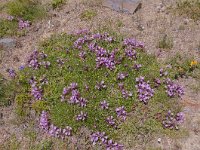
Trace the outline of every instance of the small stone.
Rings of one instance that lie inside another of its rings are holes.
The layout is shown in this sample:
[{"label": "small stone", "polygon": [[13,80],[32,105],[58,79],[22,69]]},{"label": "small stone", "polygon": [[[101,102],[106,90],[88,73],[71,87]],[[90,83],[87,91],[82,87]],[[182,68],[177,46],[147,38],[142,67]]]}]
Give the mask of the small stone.
[{"label": "small stone", "polygon": [[16,41],[15,39],[9,38],[2,38],[4,39],[0,39],[0,47],[7,48],[14,48],[15,47],[17,42]]},{"label": "small stone", "polygon": [[183,21],[186,26],[189,22],[189,19],[185,18],[187,19],[183,19],[185,20]]},{"label": "small stone", "polygon": [[158,138],[157,142],[158,140],[158,143],[161,143],[161,138]]}]

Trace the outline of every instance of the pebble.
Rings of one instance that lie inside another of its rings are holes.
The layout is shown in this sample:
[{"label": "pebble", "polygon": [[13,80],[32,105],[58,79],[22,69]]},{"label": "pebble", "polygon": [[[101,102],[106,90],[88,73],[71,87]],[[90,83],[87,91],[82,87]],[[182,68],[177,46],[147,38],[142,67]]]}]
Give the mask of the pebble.
[{"label": "pebble", "polygon": [[158,143],[161,143],[161,138],[158,138],[157,142],[158,140]]}]

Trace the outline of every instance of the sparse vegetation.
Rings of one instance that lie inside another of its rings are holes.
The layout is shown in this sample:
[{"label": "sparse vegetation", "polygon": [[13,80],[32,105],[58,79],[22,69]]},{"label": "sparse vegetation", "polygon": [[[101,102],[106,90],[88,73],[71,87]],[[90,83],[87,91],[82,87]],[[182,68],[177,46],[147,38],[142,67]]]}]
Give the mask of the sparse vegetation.
[{"label": "sparse vegetation", "polygon": [[56,8],[60,7],[66,3],[66,0],[52,0],[52,4],[51,2],[53,9],[57,9]]},{"label": "sparse vegetation", "polygon": [[196,21],[200,19],[200,1],[198,0],[179,0],[179,2],[177,2],[176,11],[179,15],[183,15],[191,18],[195,20]]},{"label": "sparse vegetation", "polygon": [[171,38],[166,34],[163,36],[162,36],[159,42],[157,47],[163,49],[172,49],[173,47],[173,39]]},{"label": "sparse vegetation", "polygon": [[14,97],[14,93],[13,90],[14,92],[13,87],[14,89],[13,83],[12,83],[4,78],[0,73],[0,107],[5,106],[11,105],[12,100],[13,102]]},{"label": "sparse vegetation", "polygon": [[93,10],[86,10],[82,12],[80,16],[81,20],[90,20],[96,16],[98,14]]},{"label": "sparse vegetation", "polygon": [[26,31],[24,30],[19,30],[18,28],[18,24],[17,20],[14,20],[12,21],[0,19],[0,37],[13,36],[22,36],[26,34]]},{"label": "sparse vegetation", "polygon": [[43,18],[44,17],[46,13],[44,8],[41,6],[40,1],[36,0],[14,0],[10,2],[9,1],[6,7],[8,14],[12,15],[10,16],[18,17],[24,20],[32,21]]}]

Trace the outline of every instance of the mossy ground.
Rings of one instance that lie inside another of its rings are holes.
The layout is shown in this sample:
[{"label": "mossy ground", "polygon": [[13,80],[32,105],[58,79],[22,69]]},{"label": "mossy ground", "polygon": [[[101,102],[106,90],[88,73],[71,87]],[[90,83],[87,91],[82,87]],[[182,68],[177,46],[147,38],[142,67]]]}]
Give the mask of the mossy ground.
[{"label": "mossy ground", "polygon": [[[59,127],[72,126],[74,134],[83,126],[93,131],[104,131],[112,138],[120,140],[131,135],[137,140],[137,137],[146,135],[150,136],[154,134],[163,133],[167,130],[162,128],[162,120],[165,116],[168,110],[170,110],[176,113],[181,111],[181,107],[177,99],[177,98],[170,99],[167,95],[164,85],[161,86],[155,90],[155,94],[146,105],[138,100],[136,89],[135,87],[136,83],[135,79],[140,76],[144,76],[146,81],[150,81],[150,86],[155,87],[154,78],[160,78],[159,70],[162,66],[156,60],[155,56],[149,55],[142,49],[137,49],[138,56],[136,61],[125,59],[124,53],[124,48],[122,44],[123,37],[119,35],[110,33],[115,37],[115,41],[111,43],[99,41],[96,42],[102,47],[110,51],[116,48],[120,49],[116,57],[124,57],[124,59],[121,64],[116,66],[116,69],[112,70],[105,68],[96,69],[95,55],[89,51],[86,44],[83,49],[87,54],[85,61],[79,57],[79,51],[73,47],[73,43],[77,40],[78,36],[65,34],[55,35],[41,44],[39,51],[47,54],[49,56],[44,60],[50,62],[51,66],[47,69],[42,67],[37,70],[33,70],[30,68],[26,68],[22,71],[20,71],[16,79],[19,86],[16,101],[18,108],[19,114],[25,116],[29,113],[29,108],[31,108],[38,112],[45,110],[49,111],[51,123]],[[68,86],[73,82],[78,83],[78,89],[83,97],[88,100],[88,105],[84,108],[74,105],[69,104],[66,102],[61,102],[61,96],[63,88]],[[43,87],[43,97],[42,101],[31,101],[29,79],[33,76],[38,80],[45,75],[49,83]],[[116,121],[119,125],[117,130],[107,124],[105,120],[107,116],[113,116],[116,118],[115,108],[119,107],[124,105],[128,113],[128,118],[126,122]],[[133,97],[128,98],[127,100],[123,98],[118,87],[117,73],[126,72],[130,75],[123,81],[127,90],[133,91]],[[76,121],[76,116],[81,111],[89,113],[86,121],[80,122]],[[107,88],[100,91],[95,89],[95,85],[102,80],[106,82]],[[102,100],[106,100],[110,104],[108,110],[102,110],[99,105]],[[135,63],[142,64],[142,68],[138,71],[132,68]],[[169,77],[174,78],[175,76],[173,69],[168,69],[169,73]],[[57,63],[57,59],[62,59],[65,63],[61,66]],[[85,85],[89,86],[89,90],[86,90]],[[148,141],[148,138],[143,139]]]}]

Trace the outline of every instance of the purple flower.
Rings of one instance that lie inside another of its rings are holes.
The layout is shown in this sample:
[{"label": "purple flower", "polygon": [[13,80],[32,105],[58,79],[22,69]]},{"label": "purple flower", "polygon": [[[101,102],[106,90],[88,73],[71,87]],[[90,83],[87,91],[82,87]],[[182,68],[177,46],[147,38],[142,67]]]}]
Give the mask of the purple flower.
[{"label": "purple flower", "polygon": [[93,144],[94,146],[97,142],[101,142],[102,144],[106,144],[108,139],[108,138],[105,134],[105,132],[97,132],[93,133],[90,137],[91,137],[91,141]]},{"label": "purple flower", "polygon": [[69,93],[70,89],[69,87],[64,87],[63,89],[63,93],[61,94],[66,95]]},{"label": "purple flower", "polygon": [[106,86],[104,81],[100,81],[102,82],[96,83],[98,84],[94,87],[99,90],[106,89],[108,87]]},{"label": "purple flower", "polygon": [[142,66],[141,64],[135,64],[133,68],[138,71]]},{"label": "purple flower", "polygon": [[145,103],[146,104],[147,104],[150,98],[153,97],[154,93],[154,91],[147,82],[144,81],[144,77],[138,77],[140,78],[136,78],[137,85],[136,86],[138,94],[138,96],[139,100]]},{"label": "purple flower", "polygon": [[117,114],[117,117],[121,118],[124,122],[125,121],[127,116],[127,112],[125,110],[124,106],[120,107],[115,109],[117,110],[115,110]]},{"label": "purple flower", "polygon": [[106,118],[106,121],[109,125],[114,126],[115,126],[115,120],[113,116],[110,116]]},{"label": "purple flower", "polygon": [[83,36],[85,37],[81,37],[77,39],[74,43],[74,47],[80,50],[82,50],[83,47],[82,47],[88,39],[87,36]]},{"label": "purple flower", "polygon": [[175,113],[173,113],[169,110],[167,114],[165,119],[163,120],[163,124],[164,128],[177,129],[178,129],[178,124],[179,126],[182,122],[183,124],[184,119],[184,115],[183,112],[180,112],[175,115],[173,114]]},{"label": "purple flower", "polygon": [[76,89],[74,90],[72,90],[72,96],[70,98],[69,103],[71,104],[75,104],[79,103],[80,94],[78,90]]},{"label": "purple flower", "polygon": [[73,90],[78,88],[78,84],[74,82],[70,84],[70,88]]},{"label": "purple flower", "polygon": [[125,51],[126,56],[130,59],[137,59],[137,54],[135,50],[127,49]]},{"label": "purple flower", "polygon": [[86,57],[86,52],[82,51],[79,53],[79,57],[82,59],[85,59]]},{"label": "purple flower", "polygon": [[126,78],[127,76],[128,78],[128,73],[118,73],[117,78],[118,80],[122,80]]},{"label": "purple flower", "polygon": [[173,97],[177,95],[180,97],[183,95],[184,95],[183,87],[180,86],[176,84],[169,79],[167,79],[165,83],[166,83],[166,88],[167,90],[166,91],[169,97]]},{"label": "purple flower", "polygon": [[108,136],[105,135],[105,132],[94,132],[96,133],[92,133],[90,137],[91,137],[91,141],[93,144],[94,145],[99,142],[100,144],[104,144],[106,146],[106,150],[123,150],[123,145],[119,144],[115,142],[111,139],[108,139]]},{"label": "purple flower", "polygon": [[32,85],[31,91],[31,95],[37,100],[41,100],[42,98],[42,90],[39,88],[35,86],[37,85]]},{"label": "purple flower", "polygon": [[61,137],[62,131],[62,129],[57,127],[52,124],[51,123],[49,130],[49,134],[54,137],[58,137],[57,138]]},{"label": "purple flower", "polygon": [[87,100],[86,99],[81,97],[81,99],[80,97],[78,104],[79,102],[79,106],[84,107],[86,107],[87,103]]},{"label": "purple flower", "polygon": [[39,52],[36,50],[34,50],[30,56],[28,60],[28,65],[30,68],[37,69],[41,66],[40,65],[38,61]]},{"label": "purple flower", "polygon": [[129,38],[124,40],[124,45],[126,46],[130,46],[134,48],[144,48],[144,43],[136,40],[137,39],[133,39]]},{"label": "purple flower", "polygon": [[46,131],[48,131],[49,125],[48,116],[46,111],[42,111],[40,118],[40,124],[39,122],[40,127]]},{"label": "purple flower", "polygon": [[19,68],[20,72],[22,70],[24,70],[25,66],[21,65]]},{"label": "purple flower", "polygon": [[11,69],[8,69],[9,76],[13,78],[15,78],[16,75],[15,70]]},{"label": "purple flower", "polygon": [[14,17],[13,16],[9,16],[6,18],[10,21],[14,20]]},{"label": "purple flower", "polygon": [[64,60],[60,58],[59,57],[56,61],[60,67],[61,66],[64,64]]},{"label": "purple flower", "polygon": [[118,86],[121,91],[124,89],[124,83],[118,83]]},{"label": "purple flower", "polygon": [[112,141],[114,140],[109,140],[106,145],[106,150],[123,150],[123,145],[119,144],[115,142]]},{"label": "purple flower", "polygon": [[183,112],[180,112],[176,114],[176,118],[177,124],[180,124],[184,122],[185,116]]},{"label": "purple flower", "polygon": [[30,21],[24,21],[20,19],[18,23],[18,25],[20,29],[27,28],[30,26]]},{"label": "purple flower", "polygon": [[96,48],[97,48],[97,44],[93,42],[91,42],[88,46],[88,47],[90,51],[95,52]]},{"label": "purple flower", "polygon": [[155,85],[155,87],[157,87],[161,85],[161,80],[158,78],[157,77],[154,81]]},{"label": "purple flower", "polygon": [[83,121],[87,119],[87,113],[85,113],[81,111],[80,114],[77,115],[76,120],[79,121]]},{"label": "purple flower", "polygon": [[104,100],[105,101],[100,102],[100,105],[102,109],[108,109],[109,104]]},{"label": "purple flower", "polygon": [[132,97],[133,93],[124,89],[121,89],[121,91],[123,98],[128,99],[130,97]]},{"label": "purple flower", "polygon": [[71,136],[72,132],[71,134],[72,130],[72,128],[68,126],[62,130],[62,134],[65,136]]}]

